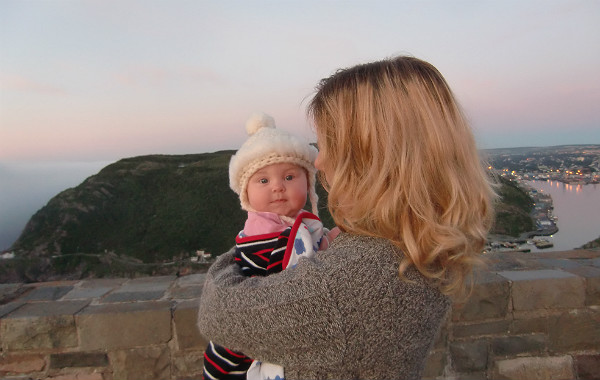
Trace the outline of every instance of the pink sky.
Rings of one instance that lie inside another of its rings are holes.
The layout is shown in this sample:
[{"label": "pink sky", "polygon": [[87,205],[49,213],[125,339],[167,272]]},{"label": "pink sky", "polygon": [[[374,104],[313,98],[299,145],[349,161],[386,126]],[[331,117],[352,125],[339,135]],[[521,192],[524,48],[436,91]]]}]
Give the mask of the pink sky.
[{"label": "pink sky", "polygon": [[570,143],[600,143],[600,2],[592,1],[464,2],[449,4],[445,1],[415,2],[363,1],[343,2],[230,1],[226,2],[146,1],[143,6],[134,1],[65,1],[29,2],[11,0],[0,2],[0,161],[107,160],[152,153],[173,154],[205,152],[237,148],[244,139],[243,124],[252,111],[272,113],[279,127],[313,138],[305,117],[305,101],[318,81],[341,67],[398,54],[409,54],[431,61],[447,78],[470,117],[481,148],[533,145],[542,146]]}]

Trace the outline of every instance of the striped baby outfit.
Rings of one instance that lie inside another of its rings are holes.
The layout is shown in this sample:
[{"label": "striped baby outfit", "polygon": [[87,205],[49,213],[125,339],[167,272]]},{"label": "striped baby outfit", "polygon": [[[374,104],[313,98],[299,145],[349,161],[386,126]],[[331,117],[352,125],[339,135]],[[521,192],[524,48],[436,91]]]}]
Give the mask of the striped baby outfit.
[{"label": "striped baby outfit", "polygon": [[[242,230],[236,237],[235,260],[245,276],[266,276],[295,266],[301,256],[311,257],[318,249],[324,234],[327,230],[323,228],[322,224],[317,216],[308,212],[303,212],[298,215],[293,225],[286,228],[282,231],[256,235],[246,236]],[[204,353],[204,376],[205,380],[245,379],[253,360],[238,352],[233,351],[210,342]],[[270,365],[274,370],[269,378],[283,380],[283,368],[278,366]],[[253,367],[260,366],[261,362],[256,362]]]}]

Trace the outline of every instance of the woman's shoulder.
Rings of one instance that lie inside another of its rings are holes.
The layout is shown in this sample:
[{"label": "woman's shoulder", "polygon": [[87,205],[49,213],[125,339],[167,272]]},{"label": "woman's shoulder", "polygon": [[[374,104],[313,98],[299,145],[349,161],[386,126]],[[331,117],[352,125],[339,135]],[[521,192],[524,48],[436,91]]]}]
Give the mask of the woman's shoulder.
[{"label": "woman's shoulder", "polygon": [[344,260],[357,259],[355,260],[384,261],[393,261],[398,263],[403,254],[400,249],[387,239],[378,237],[359,235],[342,232],[333,240],[329,248],[326,252],[335,255],[344,255]]},{"label": "woman's shoulder", "polygon": [[394,292],[414,291],[431,293],[432,296],[446,298],[439,290],[433,281],[429,280],[411,265],[400,277],[399,269],[403,256],[402,251],[390,241],[384,238],[341,233],[333,242],[328,250],[324,251],[324,260],[330,260],[337,263],[337,268],[344,273],[347,281],[354,282],[366,281],[370,286],[374,286],[378,283]]},{"label": "woman's shoulder", "polygon": [[331,246],[337,248],[346,248],[358,246],[362,247],[375,246],[381,246],[394,245],[387,239],[378,237],[362,235],[355,234],[341,231],[333,241]]}]

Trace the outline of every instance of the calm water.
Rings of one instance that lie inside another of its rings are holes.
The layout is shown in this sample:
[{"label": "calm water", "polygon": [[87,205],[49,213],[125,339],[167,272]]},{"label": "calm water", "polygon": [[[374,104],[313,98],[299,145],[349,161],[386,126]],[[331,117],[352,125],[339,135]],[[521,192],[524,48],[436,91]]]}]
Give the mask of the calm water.
[{"label": "calm water", "polygon": [[550,238],[554,244],[554,247],[539,251],[559,251],[568,250],[579,247],[588,242],[600,237],[600,185],[595,184],[583,185],[566,184],[556,181],[529,181],[528,184],[534,188],[552,196],[554,208],[554,215],[558,217],[557,223],[559,231]]}]

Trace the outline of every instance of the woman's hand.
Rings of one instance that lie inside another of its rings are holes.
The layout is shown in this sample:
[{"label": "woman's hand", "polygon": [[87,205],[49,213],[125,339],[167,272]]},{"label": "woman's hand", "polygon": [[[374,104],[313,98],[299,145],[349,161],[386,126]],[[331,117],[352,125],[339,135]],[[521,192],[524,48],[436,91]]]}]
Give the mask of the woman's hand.
[{"label": "woman's hand", "polygon": [[341,231],[338,226],[336,226],[325,235],[323,239],[321,239],[321,244],[320,242],[319,250],[324,250],[328,248],[331,243],[337,236]]}]

